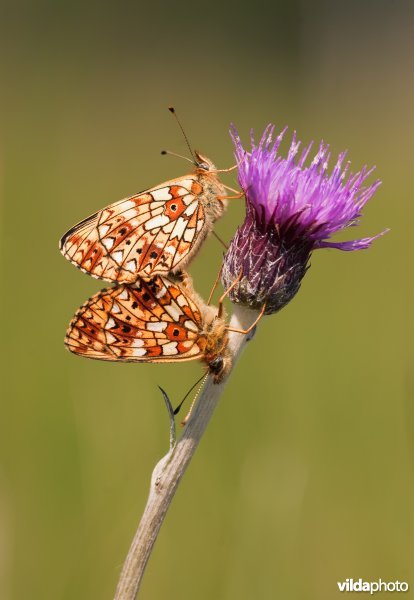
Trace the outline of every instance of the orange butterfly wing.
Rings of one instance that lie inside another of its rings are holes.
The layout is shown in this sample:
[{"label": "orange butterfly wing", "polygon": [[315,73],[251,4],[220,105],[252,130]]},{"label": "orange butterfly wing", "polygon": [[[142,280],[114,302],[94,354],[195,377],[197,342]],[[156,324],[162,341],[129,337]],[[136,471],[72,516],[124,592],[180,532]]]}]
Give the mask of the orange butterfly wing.
[{"label": "orange butterfly wing", "polygon": [[61,238],[60,247],[62,254],[77,267],[96,278],[123,283],[133,283],[140,277],[148,279],[177,270],[178,265],[187,258],[206,224],[206,218],[203,206],[199,199],[204,190],[199,177],[194,173],[168,182],[160,186],[112,204],[77,224]]},{"label": "orange butterfly wing", "polygon": [[199,359],[203,357],[203,341],[200,337],[202,329],[202,317],[197,306],[180,287],[168,279],[159,276],[148,282],[139,279],[136,286],[124,285],[101,291],[88,300],[77,312],[71,322],[65,338],[65,343],[70,352],[90,358],[113,361],[140,362],[162,362]]}]

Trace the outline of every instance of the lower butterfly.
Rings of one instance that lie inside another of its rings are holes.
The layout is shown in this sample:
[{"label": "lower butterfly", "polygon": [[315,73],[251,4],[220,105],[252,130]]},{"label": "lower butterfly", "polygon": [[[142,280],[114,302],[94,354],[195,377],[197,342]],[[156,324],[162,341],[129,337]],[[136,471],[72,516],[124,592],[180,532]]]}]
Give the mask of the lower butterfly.
[{"label": "lower butterfly", "polygon": [[227,204],[225,187],[218,178],[218,171],[210,160],[195,152],[195,171],[185,176],[174,179],[110,205],[87,218],[70,229],[60,240],[60,250],[67,259],[84,272],[96,278],[121,283],[134,283],[139,277],[148,280],[158,275],[167,275],[185,268],[213,227],[213,223],[223,214]]},{"label": "lower butterfly", "polygon": [[231,356],[228,347],[228,328],[216,309],[206,305],[193,290],[189,276],[182,275],[180,281],[158,276],[150,281],[138,280],[135,285],[122,285],[101,291],[89,299],[76,313],[70,324],[65,340],[66,347],[73,353],[90,358],[111,361],[136,362],[174,362],[200,359],[207,363],[216,383],[222,380],[231,367]]}]

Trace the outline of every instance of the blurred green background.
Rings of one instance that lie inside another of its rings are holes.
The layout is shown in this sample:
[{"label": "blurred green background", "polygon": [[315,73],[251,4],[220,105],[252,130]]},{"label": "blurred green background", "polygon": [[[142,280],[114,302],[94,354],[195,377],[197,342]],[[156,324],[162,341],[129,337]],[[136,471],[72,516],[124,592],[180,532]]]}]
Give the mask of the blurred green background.
[{"label": "blurred green background", "polygon": [[[103,285],[74,269],[58,252],[57,240],[71,225],[109,203],[188,171],[187,162],[159,155],[162,148],[186,153],[184,141],[166,106],[175,105],[193,145],[224,168],[234,163],[228,127],[233,120],[245,141],[252,126],[259,134],[268,121],[297,130],[300,140],[329,140],[335,153],[348,147],[354,170],[373,163],[383,184],[365,212],[358,236],[372,235],[389,226],[393,230],[368,251],[351,254],[331,250],[317,251],[299,294],[283,312],[265,320],[244,354],[172,506],[157,543],[142,586],[142,598],[328,600],[339,595],[336,582],[349,578],[405,580],[414,588],[414,429],[412,347],[412,254],[413,200],[414,12],[412,2],[399,0],[210,2],[206,3],[36,1],[2,2],[0,8],[0,163],[2,286],[2,390],[0,496],[0,599],[5,600],[111,599],[127,551],[146,500],[151,469],[168,448],[168,419],[157,385],[162,385],[176,403],[202,371],[199,364],[160,366],[105,364],[72,356],[63,349],[63,335],[74,310]],[[198,290],[206,296],[219,267],[223,248],[211,238],[191,268]],[[221,237],[230,239],[243,214],[242,204],[235,201],[215,228]],[[224,181],[234,184],[232,173]]]}]

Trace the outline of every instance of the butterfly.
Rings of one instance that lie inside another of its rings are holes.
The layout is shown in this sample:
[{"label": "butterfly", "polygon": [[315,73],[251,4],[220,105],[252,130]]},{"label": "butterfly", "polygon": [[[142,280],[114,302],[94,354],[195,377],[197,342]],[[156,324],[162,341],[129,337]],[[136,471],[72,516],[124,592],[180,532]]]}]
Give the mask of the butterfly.
[{"label": "butterfly", "polygon": [[78,268],[95,278],[122,283],[133,283],[139,278],[148,280],[158,276],[176,272],[186,267],[212,229],[214,223],[223,213],[227,205],[224,186],[219,180],[215,166],[209,159],[195,152],[196,167],[192,173],[169,181],[143,192],[116,202],[88,217],[73,227],[61,238],[59,247],[63,255]]},{"label": "butterfly", "polygon": [[65,345],[71,352],[89,358],[119,362],[175,362],[201,359],[207,364],[215,382],[219,383],[231,368],[231,355],[227,346],[228,336],[225,320],[218,315],[217,309],[206,305],[193,289],[189,275],[185,274],[176,279],[158,276],[149,281],[138,279],[134,285],[124,284],[100,291],[79,308],[71,322],[65,338]]}]

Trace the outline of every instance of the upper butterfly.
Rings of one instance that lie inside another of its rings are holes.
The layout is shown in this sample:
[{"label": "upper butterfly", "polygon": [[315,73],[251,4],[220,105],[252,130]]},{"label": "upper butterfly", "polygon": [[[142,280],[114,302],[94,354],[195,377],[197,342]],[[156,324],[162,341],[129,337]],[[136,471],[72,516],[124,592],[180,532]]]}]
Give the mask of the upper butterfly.
[{"label": "upper butterfly", "polygon": [[224,186],[219,180],[215,166],[210,160],[195,151],[196,167],[192,173],[169,181],[141,193],[116,202],[90,216],[70,229],[60,240],[60,250],[67,259],[84,272],[96,278],[123,283],[133,283],[140,277],[148,281],[157,275],[164,275],[184,269],[197,251],[200,245],[212,229],[213,224],[223,213],[227,205]]}]

